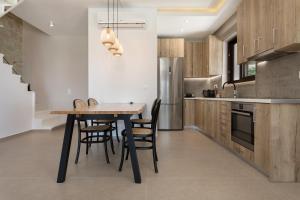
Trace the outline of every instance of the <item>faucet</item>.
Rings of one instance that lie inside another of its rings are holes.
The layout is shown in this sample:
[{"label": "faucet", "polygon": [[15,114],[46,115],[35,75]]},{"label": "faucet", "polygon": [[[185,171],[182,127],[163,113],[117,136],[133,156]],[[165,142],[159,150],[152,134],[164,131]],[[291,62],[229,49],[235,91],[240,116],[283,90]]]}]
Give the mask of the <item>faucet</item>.
[{"label": "faucet", "polygon": [[236,85],[234,84],[236,83],[230,82],[226,82],[222,85],[224,86],[222,87],[224,91],[224,89],[226,84],[232,84],[234,88],[233,95],[234,98],[237,98],[237,94],[238,94]]}]

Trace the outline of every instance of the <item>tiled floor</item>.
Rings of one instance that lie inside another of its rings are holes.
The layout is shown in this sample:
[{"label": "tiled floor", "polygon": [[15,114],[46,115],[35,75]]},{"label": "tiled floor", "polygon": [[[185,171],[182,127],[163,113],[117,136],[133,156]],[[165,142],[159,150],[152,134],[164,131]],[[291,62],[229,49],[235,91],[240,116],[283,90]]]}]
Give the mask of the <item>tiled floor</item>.
[{"label": "tiled floor", "polygon": [[102,145],[94,145],[90,154],[86,157],[83,151],[78,165],[74,165],[74,160],[76,147],[75,142],[77,134],[75,134],[69,165],[66,182],[62,184],[57,184],[56,179],[59,155],[61,148],[63,133],[63,127],[51,132],[33,132],[6,139],[0,141],[0,200],[101,200],[176,200],[278,200],[300,200],[300,184],[286,183],[282,184],[270,183],[267,178],[237,157],[199,133],[193,131],[175,132],[160,132],[158,137],[159,169],[159,174],[154,174],[151,152],[147,151],[139,152],[139,156],[143,183],[139,185],[133,183],[130,162],[126,162],[122,174],[117,171],[120,155],[120,148],[116,144],[118,153],[114,157],[110,152],[111,164],[106,164]]}]

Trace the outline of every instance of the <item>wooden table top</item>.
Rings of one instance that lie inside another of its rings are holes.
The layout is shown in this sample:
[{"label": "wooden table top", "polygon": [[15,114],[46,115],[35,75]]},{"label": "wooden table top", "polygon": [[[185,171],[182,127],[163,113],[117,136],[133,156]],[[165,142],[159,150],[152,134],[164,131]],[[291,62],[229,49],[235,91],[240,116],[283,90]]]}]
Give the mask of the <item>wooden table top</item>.
[{"label": "wooden table top", "polygon": [[139,114],[144,112],[146,105],[147,104],[142,104],[134,103],[136,104],[116,103],[101,103],[101,104],[94,106],[90,106],[86,108],[70,109],[64,109],[52,111],[51,114],[60,114],[64,115],[69,114],[87,114],[85,115],[92,114],[90,115],[95,114],[95,115],[100,114],[115,114],[113,115],[122,114]]}]

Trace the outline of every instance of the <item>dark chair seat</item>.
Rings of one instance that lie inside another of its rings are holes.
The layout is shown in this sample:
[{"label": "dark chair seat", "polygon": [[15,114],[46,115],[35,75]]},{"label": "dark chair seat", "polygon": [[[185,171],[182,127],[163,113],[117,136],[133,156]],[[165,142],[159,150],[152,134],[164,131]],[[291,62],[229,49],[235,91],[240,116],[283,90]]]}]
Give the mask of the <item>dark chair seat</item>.
[{"label": "dark chair seat", "polygon": [[100,126],[91,126],[85,127],[81,129],[81,132],[97,132],[110,131],[111,127],[112,126],[107,125],[104,125]]},{"label": "dark chair seat", "polygon": [[152,120],[151,122],[151,119],[132,119],[131,122],[135,124],[151,124]]},{"label": "dark chair seat", "polygon": [[[153,132],[151,128],[132,128],[132,135],[135,137],[147,137],[152,136]],[[126,130],[122,131],[122,135],[125,136],[125,131]]]}]

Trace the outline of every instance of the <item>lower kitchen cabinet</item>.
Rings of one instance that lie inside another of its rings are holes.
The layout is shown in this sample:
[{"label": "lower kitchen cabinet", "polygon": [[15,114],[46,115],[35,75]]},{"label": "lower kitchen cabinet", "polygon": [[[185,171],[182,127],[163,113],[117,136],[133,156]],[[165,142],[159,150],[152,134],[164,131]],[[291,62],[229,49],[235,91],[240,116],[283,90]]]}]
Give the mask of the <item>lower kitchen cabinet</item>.
[{"label": "lower kitchen cabinet", "polygon": [[271,106],[268,104],[256,104],[256,110],[254,118],[255,123],[254,148],[254,162],[257,167],[266,174],[269,174],[270,168],[270,127],[271,121],[270,114],[271,114],[270,110]]},{"label": "lower kitchen cabinet", "polygon": [[189,100],[184,100],[184,126],[187,127],[195,126],[195,100],[191,99],[187,99]]},{"label": "lower kitchen cabinet", "polygon": [[194,116],[189,118],[189,124],[193,123],[201,132],[214,140],[226,148],[232,151],[253,165],[269,177],[270,180],[274,182],[300,182],[300,105],[294,104],[267,104],[255,103],[254,122],[254,151],[252,151],[231,140],[231,102],[196,99],[198,100],[190,101],[185,106],[191,110],[194,110]]}]

